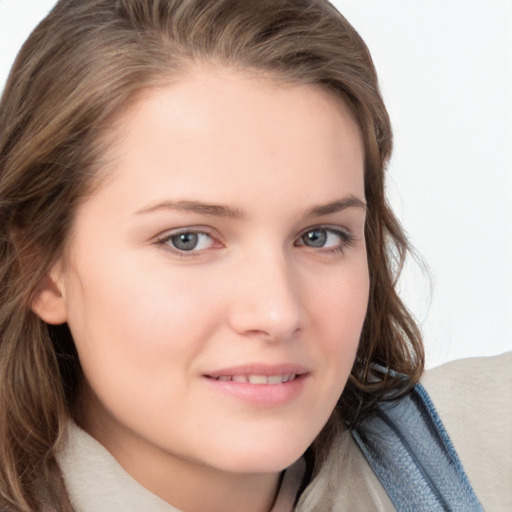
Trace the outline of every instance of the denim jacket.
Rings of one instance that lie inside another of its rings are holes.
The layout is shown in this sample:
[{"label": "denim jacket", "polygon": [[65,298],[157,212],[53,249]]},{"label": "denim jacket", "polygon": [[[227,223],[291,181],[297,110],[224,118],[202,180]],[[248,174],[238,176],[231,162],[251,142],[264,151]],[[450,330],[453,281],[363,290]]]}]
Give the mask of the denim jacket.
[{"label": "denim jacket", "polygon": [[395,401],[382,403],[374,414],[360,423],[351,433],[398,511],[403,512],[440,512],[444,511],[483,512],[483,509],[472,487],[450,439],[427,393],[420,383],[407,396]]}]

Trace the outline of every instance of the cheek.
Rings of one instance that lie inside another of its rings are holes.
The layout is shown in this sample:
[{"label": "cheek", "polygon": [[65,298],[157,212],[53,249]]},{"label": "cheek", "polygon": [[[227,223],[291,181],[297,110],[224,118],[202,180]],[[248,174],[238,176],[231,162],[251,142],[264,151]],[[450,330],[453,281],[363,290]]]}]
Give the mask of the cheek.
[{"label": "cheek", "polygon": [[[113,410],[123,406],[122,401],[147,403],[149,410],[161,410],[156,406],[151,408],[149,403],[154,401],[157,405],[168,399],[162,390],[174,390],[177,400],[191,378],[194,362],[209,340],[208,334],[215,331],[220,315],[216,290],[206,279],[192,278],[183,268],[171,273],[168,266],[152,265],[136,261],[130,265],[117,256],[115,265],[94,263],[80,266],[80,275],[74,274],[69,301],[69,323],[86,379],[103,403]],[[130,391],[121,394],[121,389]]]},{"label": "cheek", "polygon": [[321,279],[320,287],[311,281],[308,286],[310,290],[309,295],[315,298],[310,301],[310,306],[315,312],[315,316],[322,320],[327,329],[338,330],[345,333],[354,332],[360,332],[367,310],[369,295],[369,274],[365,252],[360,251],[360,255],[349,260],[344,266],[343,262],[336,271],[327,272],[325,277]]},{"label": "cheek", "polygon": [[[98,344],[100,349],[122,350],[125,355],[135,352],[141,352],[147,357],[161,350],[169,349],[179,344],[181,339],[197,327],[197,312],[201,311],[204,316],[208,310],[200,306],[209,299],[198,279],[190,279],[186,272],[176,272],[170,273],[168,268],[163,268],[136,260],[123,262],[121,258],[115,258],[115,264],[106,265],[104,260],[81,265],[80,275],[75,275],[71,287],[72,292],[68,301],[69,322],[76,333],[76,339],[88,344]],[[153,350],[148,350],[151,343]],[[174,344],[168,343],[172,339]]]},{"label": "cheek", "polygon": [[[121,265],[119,274],[114,275],[114,269],[99,276],[97,271],[86,274],[81,281],[87,285],[76,287],[70,306],[69,323],[86,380],[104,407],[117,417],[130,416],[130,411],[143,409],[146,416],[155,422],[159,421],[163,404],[186,407],[182,402],[190,377],[191,366],[204,341],[201,331],[209,327],[205,317],[201,326],[197,321],[198,293],[176,281],[174,288],[160,278],[146,274],[126,274]],[[175,293],[177,287],[188,291]],[[100,277],[102,286],[95,285]]]},{"label": "cheek", "polygon": [[322,346],[323,356],[329,360],[327,364],[332,373],[331,382],[334,382],[334,386],[344,385],[352,367],[355,358],[368,305],[369,291],[369,278],[366,260],[361,258],[356,264],[345,267],[336,275],[325,281],[310,304],[313,318],[319,332],[318,339]]}]

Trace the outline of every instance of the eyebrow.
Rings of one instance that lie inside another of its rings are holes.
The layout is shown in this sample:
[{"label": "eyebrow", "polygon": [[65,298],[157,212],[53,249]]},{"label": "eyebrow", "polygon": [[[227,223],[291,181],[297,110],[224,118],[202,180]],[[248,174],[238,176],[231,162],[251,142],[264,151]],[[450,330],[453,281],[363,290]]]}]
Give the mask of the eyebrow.
[{"label": "eyebrow", "polygon": [[361,208],[366,211],[367,207],[365,202],[355,196],[351,195],[348,197],[330,202],[326,204],[313,207],[310,211],[310,215],[315,216],[320,216],[327,215],[341,211],[352,207]]},{"label": "eyebrow", "polygon": [[239,209],[224,205],[212,204],[197,201],[183,200],[178,201],[165,201],[141,209],[136,212],[138,214],[142,214],[154,212],[160,210],[172,210],[184,212],[190,212],[205,215],[209,215],[219,217],[225,217],[239,219],[244,217],[244,213]]},{"label": "eyebrow", "polygon": [[[245,217],[244,212],[240,209],[225,205],[213,204],[198,201],[184,200],[176,201],[164,201],[138,210],[135,214],[143,214],[150,213],[161,210],[172,210],[180,212],[189,212],[204,215],[209,215],[217,217],[224,217],[236,219],[241,219]],[[351,207],[356,207],[366,210],[366,206],[365,202],[352,195],[345,198],[332,201],[326,204],[313,207],[309,212],[309,216],[322,216],[327,215],[341,211]]]}]

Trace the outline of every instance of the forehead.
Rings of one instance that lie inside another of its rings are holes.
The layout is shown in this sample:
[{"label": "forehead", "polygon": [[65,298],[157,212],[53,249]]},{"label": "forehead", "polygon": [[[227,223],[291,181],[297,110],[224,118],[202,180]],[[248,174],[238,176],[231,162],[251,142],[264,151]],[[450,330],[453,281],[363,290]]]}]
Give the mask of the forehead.
[{"label": "forehead", "polygon": [[[132,120],[132,128],[136,128],[136,122],[150,117],[155,120],[164,116],[175,124],[175,128],[185,135],[188,129],[209,128],[211,132],[229,131],[235,124],[238,129],[253,129],[270,120],[269,114],[274,113],[272,126],[266,126],[270,133],[273,125],[277,129],[285,127],[290,130],[295,126],[307,125],[311,127],[310,135],[315,136],[315,122],[318,121],[325,126],[329,122],[331,127],[340,128],[340,117],[344,125],[343,135],[346,139],[348,126],[356,139],[360,134],[359,128],[350,110],[341,98],[322,84],[312,84],[288,81],[277,76],[251,69],[239,70],[218,66],[206,65],[191,67],[181,73],[176,81],[142,90],[116,123],[118,132],[124,137],[130,130],[129,124]],[[161,106],[169,107],[165,111]]]},{"label": "forehead", "polygon": [[221,193],[221,185],[229,192],[260,188],[263,177],[271,178],[274,186],[291,191],[294,183],[301,184],[297,177],[306,175],[320,187],[323,170],[336,176],[341,184],[348,174],[356,181],[351,186],[363,195],[363,147],[359,129],[348,108],[341,100],[319,85],[288,83],[222,68],[194,69],[176,83],[145,90],[118,120],[112,132],[113,140],[103,170],[114,178],[121,175],[146,180],[145,187],[153,180],[157,188],[166,186],[185,195],[196,194],[199,185],[213,193]]}]

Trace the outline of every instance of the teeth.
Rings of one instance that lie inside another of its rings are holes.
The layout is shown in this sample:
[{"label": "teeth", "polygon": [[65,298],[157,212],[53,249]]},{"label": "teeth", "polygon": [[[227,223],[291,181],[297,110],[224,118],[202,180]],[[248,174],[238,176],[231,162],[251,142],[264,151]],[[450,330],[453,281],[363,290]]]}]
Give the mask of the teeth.
[{"label": "teeth", "polygon": [[254,374],[252,375],[245,375],[221,376],[216,379],[222,381],[231,381],[243,383],[248,383],[256,385],[269,384],[277,384],[286,383],[292,381],[296,378],[296,374],[287,374],[267,376]]},{"label": "teeth", "polygon": [[265,376],[259,375],[249,375],[248,377],[249,383],[254,384],[268,384],[269,382],[269,378]]}]

